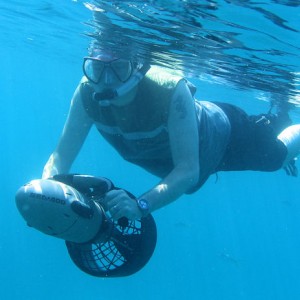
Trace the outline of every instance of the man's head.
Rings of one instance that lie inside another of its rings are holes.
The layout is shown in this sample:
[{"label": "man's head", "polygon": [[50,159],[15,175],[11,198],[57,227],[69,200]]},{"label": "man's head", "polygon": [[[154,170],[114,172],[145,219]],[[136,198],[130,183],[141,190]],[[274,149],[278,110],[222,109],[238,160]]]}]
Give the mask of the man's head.
[{"label": "man's head", "polygon": [[128,55],[126,56],[116,54],[113,52],[105,50],[105,51],[97,47],[92,47],[89,52],[89,56],[84,57],[83,70],[85,76],[93,86],[99,97],[103,97],[103,100],[111,100],[117,97],[119,97],[125,94],[134,88],[143,77],[149,68],[144,66],[142,63],[138,63],[137,60]]}]

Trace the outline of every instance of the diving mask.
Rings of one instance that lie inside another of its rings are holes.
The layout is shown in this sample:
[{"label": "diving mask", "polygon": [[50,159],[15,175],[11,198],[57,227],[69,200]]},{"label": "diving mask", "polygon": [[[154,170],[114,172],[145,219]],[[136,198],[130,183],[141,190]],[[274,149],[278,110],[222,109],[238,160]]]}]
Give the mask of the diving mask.
[{"label": "diving mask", "polygon": [[104,73],[110,70],[120,82],[124,83],[129,80],[135,69],[131,60],[120,58],[115,58],[108,61],[104,60],[100,57],[85,57],[83,64],[83,71],[85,76],[92,82],[96,84],[100,82],[102,78]]}]

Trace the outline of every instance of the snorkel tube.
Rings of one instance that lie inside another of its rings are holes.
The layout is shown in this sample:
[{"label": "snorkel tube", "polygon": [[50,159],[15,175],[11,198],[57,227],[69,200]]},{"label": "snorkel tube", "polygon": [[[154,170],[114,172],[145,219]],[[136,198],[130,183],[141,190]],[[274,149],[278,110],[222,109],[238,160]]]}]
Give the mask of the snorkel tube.
[{"label": "snorkel tube", "polygon": [[149,64],[145,64],[140,67],[136,72],[134,72],[130,79],[123,84],[118,88],[114,89],[106,89],[101,92],[94,92],[93,95],[93,100],[99,103],[99,105],[104,106],[108,106],[110,105],[110,101],[118,97],[122,96],[126,94],[132,89],[139,84],[139,83],[144,77],[151,67]]},{"label": "snorkel tube", "polygon": [[[83,271],[91,275],[99,277],[123,277],[135,273],[145,266],[151,257],[155,249],[157,233],[153,217],[149,215],[139,220],[133,221],[124,218],[114,221],[105,210],[104,195],[111,190],[116,189],[110,180],[100,177],[67,174],[65,175],[57,175],[50,179],[40,179],[34,180],[20,187],[16,194],[16,204],[19,211],[29,226],[38,230],[45,234],[65,240],[69,255],[74,263]],[[135,201],[134,195],[127,193]]]}]

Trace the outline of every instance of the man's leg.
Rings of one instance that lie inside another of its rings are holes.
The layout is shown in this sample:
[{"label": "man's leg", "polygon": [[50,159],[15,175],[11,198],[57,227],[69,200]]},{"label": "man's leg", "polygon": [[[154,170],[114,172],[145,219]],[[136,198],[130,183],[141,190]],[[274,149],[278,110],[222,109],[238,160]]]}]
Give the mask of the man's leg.
[{"label": "man's leg", "polygon": [[287,166],[290,162],[300,154],[300,124],[296,124],[288,127],[281,132],[277,137],[277,138],[283,142],[287,149],[287,155],[283,163],[283,168]]}]

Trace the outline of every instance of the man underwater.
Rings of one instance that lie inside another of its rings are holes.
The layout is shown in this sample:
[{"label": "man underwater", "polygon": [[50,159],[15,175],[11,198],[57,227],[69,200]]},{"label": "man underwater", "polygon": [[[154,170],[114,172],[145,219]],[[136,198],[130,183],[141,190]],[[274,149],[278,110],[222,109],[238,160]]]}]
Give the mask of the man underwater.
[{"label": "man underwater", "polygon": [[118,152],[126,160],[161,178],[155,186],[141,195],[134,202],[124,190],[112,190],[105,195],[106,208],[115,220],[124,217],[134,220],[142,217],[174,201],[184,194],[196,192],[205,182],[210,175],[219,171],[247,170],[266,171],[275,171],[289,166],[294,175],[293,159],[300,153],[300,125],[286,126],[287,116],[269,115],[249,116],[238,107],[224,103],[201,101],[194,99],[195,88],[184,78],[173,74],[165,69],[143,63],[132,57],[123,57],[94,47],[84,59],[83,69],[84,75],[73,96],[69,113],[57,147],[44,167],[43,178],[47,178],[57,174],[68,173],[93,124],[100,133]]}]

